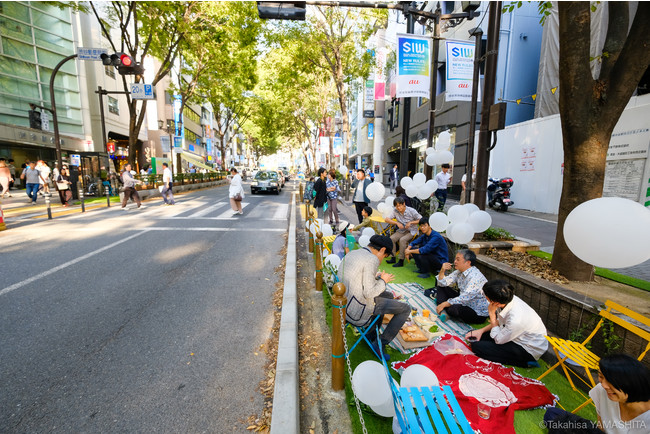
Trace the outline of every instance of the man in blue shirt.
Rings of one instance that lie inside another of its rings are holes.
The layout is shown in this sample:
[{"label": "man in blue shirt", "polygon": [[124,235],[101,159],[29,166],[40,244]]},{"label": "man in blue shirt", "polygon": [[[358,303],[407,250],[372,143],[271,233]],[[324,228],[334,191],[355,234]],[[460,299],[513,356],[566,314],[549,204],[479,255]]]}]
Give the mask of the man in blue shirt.
[{"label": "man in blue shirt", "polygon": [[422,235],[411,242],[405,250],[407,256],[413,256],[417,266],[418,278],[428,278],[431,272],[436,273],[441,269],[443,263],[448,262],[448,250],[447,245],[443,237],[437,232],[432,230],[430,226],[427,218],[423,217],[419,220],[419,229]]}]

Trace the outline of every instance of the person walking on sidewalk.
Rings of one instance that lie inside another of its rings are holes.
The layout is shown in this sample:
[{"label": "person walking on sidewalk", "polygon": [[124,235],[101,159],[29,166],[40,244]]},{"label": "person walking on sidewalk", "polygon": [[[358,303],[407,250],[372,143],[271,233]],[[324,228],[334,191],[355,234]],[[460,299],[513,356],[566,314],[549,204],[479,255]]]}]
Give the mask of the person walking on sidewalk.
[{"label": "person walking on sidewalk", "polygon": [[[391,292],[386,290],[386,284],[394,280],[394,275],[378,270],[382,260],[389,255],[392,245],[390,238],[382,235],[373,235],[367,247],[352,251],[344,257],[339,267],[338,275],[339,279],[345,286],[348,303],[346,311],[346,320],[355,326],[365,326],[371,323],[374,316],[382,316],[386,314],[394,314],[378,341],[374,331],[368,331],[368,337],[376,353],[380,355],[379,344],[382,348],[393,340],[409,316],[411,308],[408,304],[395,300]],[[387,360],[389,357],[384,350],[384,356]],[[378,319],[378,324],[382,324],[382,319]]]},{"label": "person walking on sidewalk", "polygon": [[[404,262],[406,250],[409,243],[418,233],[418,225],[422,216],[414,208],[407,207],[403,198],[399,197],[393,200],[394,209],[391,215],[384,219],[386,223],[397,226],[397,230],[390,237],[393,243],[392,254],[391,260],[385,261],[390,264],[394,264],[393,267],[400,267],[404,266]],[[399,259],[397,262],[395,258],[397,252],[397,246],[399,246]]]},{"label": "person walking on sidewalk", "polygon": [[328,206],[327,213],[330,226],[335,224],[338,226],[340,223],[339,216],[337,208],[338,197],[340,192],[340,188],[337,180],[336,179],[336,171],[332,169],[328,173],[327,181],[326,182],[327,200]]},{"label": "person walking on sidewalk", "polygon": [[36,202],[40,185],[40,174],[36,167],[36,162],[30,161],[27,166],[24,170],[20,177],[21,179],[25,180],[26,188],[26,192],[32,205],[36,205]]},{"label": "person walking on sidewalk", "polygon": [[233,215],[236,214],[243,215],[242,201],[244,197],[244,191],[242,185],[242,181],[241,177],[238,173],[237,169],[233,167],[230,171],[231,175],[229,191],[229,196],[231,207],[233,211]]},{"label": "person walking on sidewalk", "polygon": [[437,212],[443,212],[447,197],[447,192],[448,186],[451,181],[451,174],[448,173],[450,169],[450,164],[442,164],[442,171],[435,176],[434,178],[438,185],[438,187],[434,194],[438,202]]},{"label": "person walking on sidewalk", "polygon": [[36,168],[39,172],[39,181],[40,185],[39,190],[39,195],[43,196],[50,193],[49,188],[51,170],[44,160],[39,160],[37,163]]},{"label": "person walking on sidewalk", "polygon": [[326,175],[326,169],[322,167],[317,170],[318,177],[314,184],[313,190],[315,194],[313,206],[317,211],[317,218],[324,219],[324,209],[327,202],[327,189],[325,177]]},{"label": "person walking on sidewalk", "polygon": [[175,205],[174,197],[172,187],[173,189],[173,179],[171,170],[166,162],[163,165],[163,188],[161,192],[164,203],[168,205]]},{"label": "person walking on sidewalk", "polygon": [[71,182],[70,176],[68,170],[68,168],[64,166],[60,173],[55,180],[61,203],[65,207],[69,207],[69,202],[72,198],[72,193],[70,188]]},{"label": "person walking on sidewalk", "polygon": [[9,190],[10,186],[10,182],[14,180],[9,169],[4,159],[0,161],[0,185],[2,188],[2,193],[0,198],[4,198],[5,196],[12,197]]},{"label": "person walking on sidewalk", "polygon": [[130,197],[137,205],[138,209],[145,207],[141,204],[141,200],[138,193],[135,188],[136,183],[141,185],[142,181],[136,180],[131,172],[131,164],[126,164],[123,171],[121,175],[121,179],[124,185],[124,195],[121,207],[124,211]]},{"label": "person walking on sidewalk", "polygon": [[399,177],[398,166],[395,164],[391,170],[389,175],[390,185],[390,191],[391,193],[395,193],[395,191],[398,185]]},{"label": "person walking on sidewalk", "polygon": [[352,185],[353,188],[355,188],[355,192],[353,196],[353,203],[354,203],[358,218],[358,222],[362,223],[363,220],[362,211],[364,207],[370,205],[370,200],[366,194],[366,189],[372,182],[371,180],[366,178],[366,175],[364,169],[357,169],[356,178]]}]

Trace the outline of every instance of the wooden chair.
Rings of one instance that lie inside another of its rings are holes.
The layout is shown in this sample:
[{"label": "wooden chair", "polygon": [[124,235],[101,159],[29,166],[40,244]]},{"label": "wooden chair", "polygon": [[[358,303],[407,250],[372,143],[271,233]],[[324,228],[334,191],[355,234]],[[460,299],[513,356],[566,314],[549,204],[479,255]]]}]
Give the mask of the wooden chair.
[{"label": "wooden chair", "polygon": [[[592,401],[576,388],[569,374],[571,372],[584,383],[593,388],[596,384],[591,371],[599,369],[600,357],[588,349],[587,345],[602,326],[605,319],[609,320],[644,339],[647,343],[644,349],[637,358],[640,362],[650,350],[650,333],[623,318],[622,314],[650,328],[650,319],[610,300],[605,301],[606,309],[599,312],[601,319],[588,337],[581,343],[554,337],[546,336],[558,359],[557,363],[551,367],[537,379],[540,380],[560,365],[566,377],[574,390],[580,393],[587,400],[573,411],[574,414]],[[579,376],[564,362],[570,359],[584,369],[589,382],[589,384]],[[614,311],[620,313],[615,315]]]},{"label": "wooden chair", "polygon": [[383,357],[380,357],[390,386],[397,420],[403,433],[422,433],[428,434],[439,433],[462,433],[473,434],[474,432],[449,386],[435,387],[409,388],[397,387],[391,376],[387,365]]}]

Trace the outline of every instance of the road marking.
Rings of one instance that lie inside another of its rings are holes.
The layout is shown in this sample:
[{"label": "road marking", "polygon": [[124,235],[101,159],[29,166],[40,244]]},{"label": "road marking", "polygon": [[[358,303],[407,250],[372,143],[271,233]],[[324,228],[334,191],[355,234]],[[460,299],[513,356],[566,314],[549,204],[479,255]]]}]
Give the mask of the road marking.
[{"label": "road marking", "polygon": [[224,202],[217,202],[217,203],[211,206],[206,207],[203,209],[187,217],[188,218],[195,218],[204,216],[209,213],[221,207],[227,203]]},{"label": "road marking", "polygon": [[[235,216],[234,215],[232,209],[231,209],[224,212],[215,218],[218,220],[229,220],[238,219],[233,217]],[[242,205],[242,209],[244,209],[250,204],[247,202],[242,202],[241,205]]]},{"label": "road marking", "polygon": [[64,269],[81,261],[91,257],[107,250],[128,241],[141,235],[148,231],[149,227],[145,229],[137,229],[141,232],[137,233],[96,250],[79,257],[39,274],[5,288],[0,291],[0,296],[4,295],[14,290],[54,273]]},{"label": "road marking", "polygon": [[[285,228],[227,228],[205,227],[162,227],[150,227],[146,230],[153,231],[215,231],[224,232],[228,231],[237,232],[247,231],[252,232],[285,232],[288,230]],[[132,229],[135,230],[140,230],[138,229]]]},{"label": "road marking", "polygon": [[536,217],[528,216],[520,214],[511,213],[507,215],[509,215],[526,218],[536,220],[550,223],[555,224],[557,224],[557,222],[555,221],[544,219]]},{"label": "road marking", "polygon": [[289,208],[289,204],[281,204],[277,209],[275,213],[274,212],[273,220],[285,220],[287,217],[287,213]]}]

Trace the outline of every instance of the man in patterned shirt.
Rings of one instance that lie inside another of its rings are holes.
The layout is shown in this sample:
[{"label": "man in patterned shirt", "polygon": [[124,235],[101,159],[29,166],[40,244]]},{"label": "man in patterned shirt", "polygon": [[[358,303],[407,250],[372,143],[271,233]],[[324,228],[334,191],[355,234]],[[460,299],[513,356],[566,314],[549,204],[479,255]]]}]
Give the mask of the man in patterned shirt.
[{"label": "man in patterned shirt", "polygon": [[[444,263],[437,277],[437,313],[441,314],[446,309],[447,314],[470,324],[481,324],[488,318],[488,302],[485,297],[482,289],[487,280],[479,270],[473,265],[477,262],[475,253],[469,250],[464,249],[458,251],[455,257],[454,264],[456,270],[449,275],[445,277],[445,271],[451,269],[451,263]],[[458,287],[458,293],[450,286],[455,283]]]}]

